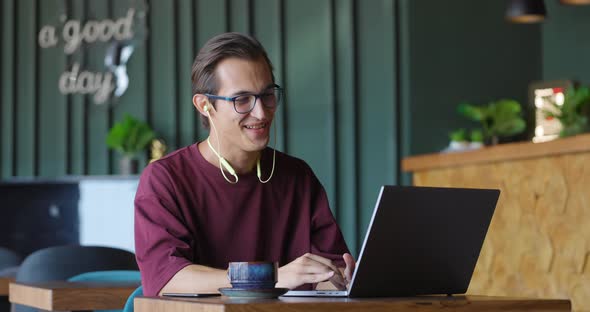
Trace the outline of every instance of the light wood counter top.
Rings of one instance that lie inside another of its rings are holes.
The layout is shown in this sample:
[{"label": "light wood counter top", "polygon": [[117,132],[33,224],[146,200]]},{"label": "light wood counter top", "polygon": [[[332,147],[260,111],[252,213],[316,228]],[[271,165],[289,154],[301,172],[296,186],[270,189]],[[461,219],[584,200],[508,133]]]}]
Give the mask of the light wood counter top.
[{"label": "light wood counter top", "polygon": [[402,170],[406,172],[411,172],[444,168],[476,164],[497,162],[511,160],[517,160],[565,154],[569,154],[585,152],[590,152],[590,134],[582,134],[580,135],[558,139],[553,141],[541,143],[524,142],[501,144],[472,151],[448,153],[441,153],[421,155],[408,157],[402,160]]}]

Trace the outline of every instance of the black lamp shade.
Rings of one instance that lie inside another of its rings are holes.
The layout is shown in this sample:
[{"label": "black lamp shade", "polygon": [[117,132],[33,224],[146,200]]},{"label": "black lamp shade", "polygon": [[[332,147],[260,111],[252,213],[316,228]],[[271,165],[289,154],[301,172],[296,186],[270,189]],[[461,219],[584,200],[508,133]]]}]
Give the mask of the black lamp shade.
[{"label": "black lamp shade", "polygon": [[506,13],[506,17],[509,21],[517,23],[534,23],[539,22],[545,19],[546,15],[546,10],[545,5],[543,0],[511,0],[508,5]]}]

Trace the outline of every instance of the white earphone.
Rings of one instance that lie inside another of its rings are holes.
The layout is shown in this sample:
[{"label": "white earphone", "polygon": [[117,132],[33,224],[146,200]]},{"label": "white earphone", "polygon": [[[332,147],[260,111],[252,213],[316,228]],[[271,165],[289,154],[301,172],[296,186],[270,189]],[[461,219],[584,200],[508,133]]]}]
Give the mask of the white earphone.
[{"label": "white earphone", "polygon": [[[221,150],[220,147],[220,142],[218,133],[209,112],[210,104],[205,104],[203,109],[206,113],[212,126],[214,128],[217,139],[217,143],[219,152],[214,148],[210,142],[209,138],[207,138],[207,142],[210,148],[218,158],[220,166],[219,166],[222,174],[226,181],[232,184],[236,184],[239,179],[234,169],[225,158],[220,155]],[[226,175],[223,169],[224,167],[235,179],[235,181],[231,181]]]},{"label": "white earphone", "polygon": [[[207,140],[208,145],[214,153],[219,159],[220,167],[221,172],[226,181],[232,184],[236,184],[239,179],[234,168],[232,167],[226,159],[221,156],[220,142],[218,132],[209,112],[211,104],[207,103],[203,108],[207,115],[212,126],[213,126],[217,139],[217,144],[218,146],[217,151],[211,144],[208,137]],[[276,146],[273,149],[273,163],[270,176],[266,180],[262,180],[261,166],[260,161],[260,157],[258,157],[257,162],[257,177],[261,183],[265,183],[269,182],[272,177],[274,173],[275,166],[276,160]],[[235,181],[231,181],[225,174],[223,167],[235,178]],[[276,124],[274,130],[275,142],[275,146],[276,144]]]}]

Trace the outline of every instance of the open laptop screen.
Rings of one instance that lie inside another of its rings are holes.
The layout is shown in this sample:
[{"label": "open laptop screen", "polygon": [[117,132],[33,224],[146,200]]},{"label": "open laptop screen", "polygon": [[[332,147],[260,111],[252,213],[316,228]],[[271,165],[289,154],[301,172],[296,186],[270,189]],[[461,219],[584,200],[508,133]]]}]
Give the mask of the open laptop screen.
[{"label": "open laptop screen", "polygon": [[[490,223],[499,195],[499,190],[454,188],[382,186],[366,235],[348,293],[349,297],[379,297],[408,296],[432,294],[456,294],[466,292]],[[299,295],[292,291],[286,295]],[[314,294],[307,291],[307,295]]]}]

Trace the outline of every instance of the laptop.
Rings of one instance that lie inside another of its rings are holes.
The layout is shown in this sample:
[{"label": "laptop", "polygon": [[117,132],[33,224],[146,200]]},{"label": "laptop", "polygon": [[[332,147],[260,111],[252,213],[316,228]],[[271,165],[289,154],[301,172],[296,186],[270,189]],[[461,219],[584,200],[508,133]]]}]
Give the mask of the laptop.
[{"label": "laptop", "polygon": [[351,282],[347,291],[327,290],[303,291],[292,290],[282,296],[374,297],[394,297],[441,294],[449,295],[466,293],[501,191],[493,189],[382,186],[365,237]]}]

